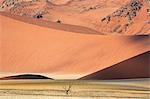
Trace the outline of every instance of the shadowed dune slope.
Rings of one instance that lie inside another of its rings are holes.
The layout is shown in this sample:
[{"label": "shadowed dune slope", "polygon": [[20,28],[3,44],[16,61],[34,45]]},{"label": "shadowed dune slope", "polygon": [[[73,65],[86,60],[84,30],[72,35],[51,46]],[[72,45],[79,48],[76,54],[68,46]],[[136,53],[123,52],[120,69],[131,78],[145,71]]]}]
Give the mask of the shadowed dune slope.
[{"label": "shadowed dune slope", "polygon": [[41,75],[37,75],[27,74],[23,74],[25,75],[21,75],[11,76],[0,78],[0,80],[10,80],[23,79],[52,79]]},{"label": "shadowed dune slope", "polygon": [[1,59],[0,68],[0,72],[23,73],[50,73],[55,75],[59,74],[62,75],[66,75],[66,79],[70,75],[80,75],[77,77],[83,77],[83,76],[103,69],[123,61],[132,57],[140,54],[145,52],[149,50],[149,36],[105,36],[100,35],[84,34],[59,30],[50,28],[46,28],[35,25],[29,24],[0,15],[1,26],[0,33],[1,39],[0,37],[1,47],[0,51]]},{"label": "shadowed dune slope", "polygon": [[81,79],[86,80],[103,80],[118,79],[126,79],[141,78],[149,78],[150,76],[150,67],[149,60],[150,52],[145,52],[147,53],[144,53],[129,59],[119,63],[112,66],[99,71],[86,76],[81,78]]}]

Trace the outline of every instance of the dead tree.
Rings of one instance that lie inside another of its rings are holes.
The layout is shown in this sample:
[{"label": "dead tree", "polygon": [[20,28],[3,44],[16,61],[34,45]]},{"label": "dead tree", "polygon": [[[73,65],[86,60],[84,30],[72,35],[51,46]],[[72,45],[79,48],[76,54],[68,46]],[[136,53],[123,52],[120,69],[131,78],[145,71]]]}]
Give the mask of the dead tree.
[{"label": "dead tree", "polygon": [[72,84],[68,84],[70,85],[63,86],[63,88],[65,92],[66,96],[67,94],[68,96],[71,91]]}]

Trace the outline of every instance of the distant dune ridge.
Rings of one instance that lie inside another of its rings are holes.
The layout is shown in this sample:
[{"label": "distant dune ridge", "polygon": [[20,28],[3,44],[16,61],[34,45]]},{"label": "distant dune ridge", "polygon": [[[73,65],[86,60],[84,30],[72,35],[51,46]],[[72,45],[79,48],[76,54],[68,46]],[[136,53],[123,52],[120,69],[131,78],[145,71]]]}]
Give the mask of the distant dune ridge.
[{"label": "distant dune ridge", "polygon": [[23,16],[35,18],[49,21],[67,24],[86,27],[89,28],[93,29],[96,31],[98,31],[97,34],[118,35],[149,35],[150,33],[149,20],[150,22],[150,5],[149,0],[4,0],[1,5],[0,7],[1,11],[8,12],[18,15]]},{"label": "distant dune ridge", "polygon": [[22,75],[18,75],[5,77],[0,78],[0,80],[16,80],[19,79],[17,80],[21,79],[19,80],[24,79],[52,79],[45,76],[39,75],[28,74],[24,74]]},{"label": "distant dune ridge", "polygon": [[141,54],[132,58],[131,58],[119,63],[104,69],[88,75],[84,77],[80,78],[83,80],[104,80],[121,79],[125,79],[146,78],[150,78],[150,66],[149,61],[150,51],[149,50],[148,52]]}]

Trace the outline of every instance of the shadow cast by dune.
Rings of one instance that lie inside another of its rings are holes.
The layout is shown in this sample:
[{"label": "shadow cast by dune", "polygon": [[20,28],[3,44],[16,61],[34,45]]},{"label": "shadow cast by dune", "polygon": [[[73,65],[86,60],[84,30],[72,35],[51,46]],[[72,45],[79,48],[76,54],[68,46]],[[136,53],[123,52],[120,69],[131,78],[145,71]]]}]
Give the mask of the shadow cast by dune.
[{"label": "shadow cast by dune", "polygon": [[148,50],[148,52],[141,54],[137,56],[133,57],[129,59],[114,65],[104,69],[88,75],[84,77],[83,77],[79,79],[86,80],[97,80],[99,79],[104,80],[119,79],[126,79],[141,78],[150,78],[150,74],[149,72],[150,68],[149,59],[150,52]]}]

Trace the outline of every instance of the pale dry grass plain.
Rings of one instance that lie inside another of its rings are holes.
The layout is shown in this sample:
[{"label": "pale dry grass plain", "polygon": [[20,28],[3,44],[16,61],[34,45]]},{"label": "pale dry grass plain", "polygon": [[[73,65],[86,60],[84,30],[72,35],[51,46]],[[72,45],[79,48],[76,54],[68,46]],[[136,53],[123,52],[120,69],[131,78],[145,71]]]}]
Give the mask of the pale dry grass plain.
[{"label": "pale dry grass plain", "polygon": [[[96,81],[92,81],[70,80],[6,80],[0,81],[0,99],[149,99],[150,91],[149,81],[150,79],[136,79],[132,80],[112,80],[106,81],[108,80],[101,81],[103,80]],[[67,89],[69,89],[68,93],[67,94]],[[70,85],[70,90],[69,88]]]}]

